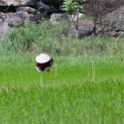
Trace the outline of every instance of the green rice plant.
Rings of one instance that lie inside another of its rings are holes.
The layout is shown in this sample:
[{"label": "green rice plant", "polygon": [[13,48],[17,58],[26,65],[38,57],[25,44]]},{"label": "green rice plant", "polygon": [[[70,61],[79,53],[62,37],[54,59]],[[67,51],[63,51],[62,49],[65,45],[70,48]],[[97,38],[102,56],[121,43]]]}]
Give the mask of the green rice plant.
[{"label": "green rice plant", "polygon": [[73,124],[87,123],[85,124],[96,123],[100,124],[103,123],[115,123],[119,124],[124,122],[123,115],[124,102],[123,98],[124,92],[124,74],[124,64],[121,60],[107,57],[109,56],[93,57],[88,57],[84,59],[82,56],[74,57],[70,57],[54,56],[54,64],[52,68],[51,72],[44,72],[42,75],[42,83],[41,80],[41,73],[38,73],[35,68],[35,56],[26,56],[4,56],[0,58],[0,66],[1,64],[0,73],[0,121],[1,124],[8,123],[18,124],[31,123],[39,124],[43,123],[48,124],[70,124],[75,123]]}]

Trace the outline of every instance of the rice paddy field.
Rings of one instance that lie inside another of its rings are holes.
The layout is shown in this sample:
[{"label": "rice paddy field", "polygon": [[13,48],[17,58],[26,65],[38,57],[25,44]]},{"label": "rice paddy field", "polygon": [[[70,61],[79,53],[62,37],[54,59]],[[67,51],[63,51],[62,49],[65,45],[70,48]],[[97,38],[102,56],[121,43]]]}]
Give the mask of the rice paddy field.
[{"label": "rice paddy field", "polygon": [[[10,34],[2,41],[0,41],[0,124],[123,124],[124,122],[124,45],[123,38],[111,38],[95,37],[97,38],[88,37],[74,41],[76,40],[74,38],[60,37],[58,30],[54,30],[45,24],[44,26],[44,30],[38,26],[32,26],[21,28],[15,30]],[[36,71],[35,64],[35,59],[37,55],[43,52],[50,54],[53,58],[54,62],[50,72],[46,72],[40,73]],[[45,30],[45,26],[51,30],[48,34],[49,30]],[[57,34],[54,33],[57,31]]]},{"label": "rice paddy field", "polygon": [[0,123],[3,124],[89,124],[93,123],[102,124],[124,124],[124,63],[122,60],[102,58],[97,57],[91,58],[75,57],[55,57],[53,66],[51,72],[38,73],[35,68],[35,56],[3,56],[0,60],[0,116]]}]

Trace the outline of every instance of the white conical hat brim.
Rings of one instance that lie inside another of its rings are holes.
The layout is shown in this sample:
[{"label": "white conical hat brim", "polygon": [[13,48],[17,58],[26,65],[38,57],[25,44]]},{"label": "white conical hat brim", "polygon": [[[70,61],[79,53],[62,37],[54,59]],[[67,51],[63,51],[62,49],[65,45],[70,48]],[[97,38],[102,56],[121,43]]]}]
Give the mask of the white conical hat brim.
[{"label": "white conical hat brim", "polygon": [[43,64],[41,63],[45,63],[49,61],[50,61],[51,57],[47,54],[41,53],[43,54],[38,55],[36,58],[36,62],[40,63]]}]

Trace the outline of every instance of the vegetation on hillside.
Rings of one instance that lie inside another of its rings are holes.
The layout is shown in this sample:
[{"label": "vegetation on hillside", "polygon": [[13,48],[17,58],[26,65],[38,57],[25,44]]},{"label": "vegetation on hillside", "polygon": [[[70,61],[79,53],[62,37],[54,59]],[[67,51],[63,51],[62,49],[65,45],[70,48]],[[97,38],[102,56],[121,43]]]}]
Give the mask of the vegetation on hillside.
[{"label": "vegetation on hillside", "polygon": [[63,25],[57,26],[53,26],[50,22],[46,21],[43,23],[38,25],[32,24],[26,25],[25,27],[21,27],[17,29],[13,30],[13,31],[6,35],[5,39],[0,42],[0,54],[3,55],[9,55],[13,54],[17,55],[26,54],[37,54],[41,52],[45,52],[56,55],[63,55],[67,56],[80,55],[86,55],[88,56],[105,54],[120,57],[117,55],[123,53],[123,48],[124,44],[123,42],[123,38],[102,37],[100,36],[95,37],[93,36],[85,37],[81,39],[75,39],[75,37],[72,37],[66,36],[65,32],[64,27]]}]

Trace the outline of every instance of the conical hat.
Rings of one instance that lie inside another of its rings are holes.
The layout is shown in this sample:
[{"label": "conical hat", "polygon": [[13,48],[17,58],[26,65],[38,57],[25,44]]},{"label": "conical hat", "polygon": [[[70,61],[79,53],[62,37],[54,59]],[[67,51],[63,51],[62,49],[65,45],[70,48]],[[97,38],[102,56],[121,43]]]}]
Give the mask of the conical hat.
[{"label": "conical hat", "polygon": [[40,64],[45,63],[46,63],[50,61],[51,59],[51,57],[47,54],[41,53],[43,54],[41,54],[36,57],[36,62],[38,63],[42,63]]}]

